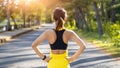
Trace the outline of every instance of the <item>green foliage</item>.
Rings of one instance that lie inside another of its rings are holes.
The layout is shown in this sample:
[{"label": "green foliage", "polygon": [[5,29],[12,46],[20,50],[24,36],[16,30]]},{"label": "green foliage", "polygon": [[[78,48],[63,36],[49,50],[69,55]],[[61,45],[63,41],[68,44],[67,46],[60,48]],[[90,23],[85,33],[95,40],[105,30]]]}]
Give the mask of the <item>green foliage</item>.
[{"label": "green foliage", "polygon": [[0,23],[6,18],[5,7],[0,7]]},{"label": "green foliage", "polygon": [[97,32],[98,31],[97,22],[95,20],[91,19],[89,22],[89,27],[90,25],[91,32]]},{"label": "green foliage", "polygon": [[113,46],[120,47],[120,25],[118,24],[114,24],[110,26],[110,33],[112,34],[110,34],[112,37],[112,42],[114,43]]},{"label": "green foliage", "polygon": [[[109,53],[113,54],[114,57],[120,57],[120,45],[119,47],[120,43],[120,40],[119,42],[120,38],[120,32],[119,35],[117,34],[115,34],[117,33],[113,31],[115,30],[112,30],[113,32],[112,31],[113,35],[116,35],[118,36],[112,36],[112,38],[111,40],[111,38],[107,35],[108,33],[103,35],[102,37],[98,37],[100,36],[95,32],[88,32],[83,30],[77,29],[75,30],[74,30],[80,37],[86,39],[86,40],[95,44],[98,46],[102,47],[103,48],[107,50],[105,51],[111,52]],[[115,26],[117,25],[111,25],[111,28],[115,27],[113,28],[117,31],[119,25]],[[112,41],[112,40],[113,39],[115,41]],[[120,29],[119,28],[119,30],[120,30]],[[116,41],[116,39],[117,39],[117,40]],[[118,46],[118,44],[119,44],[119,45]],[[114,37],[114,39],[113,38]]]},{"label": "green foliage", "polygon": [[52,23],[51,15],[46,15],[46,17],[45,22],[48,23]]},{"label": "green foliage", "polygon": [[65,27],[69,29],[73,29],[71,30],[77,29],[76,26],[75,20],[70,20],[72,21],[68,21],[65,23]]},{"label": "green foliage", "polygon": [[[103,27],[105,32],[104,36],[110,37],[111,41],[112,44],[113,42],[112,46],[119,47],[120,47],[120,24],[119,23],[113,24],[112,25],[109,21],[108,23],[103,25],[105,26]],[[107,25],[107,26],[106,27],[106,25]]]},{"label": "green foliage", "polygon": [[4,18],[0,16],[0,24],[4,19],[6,18]]}]

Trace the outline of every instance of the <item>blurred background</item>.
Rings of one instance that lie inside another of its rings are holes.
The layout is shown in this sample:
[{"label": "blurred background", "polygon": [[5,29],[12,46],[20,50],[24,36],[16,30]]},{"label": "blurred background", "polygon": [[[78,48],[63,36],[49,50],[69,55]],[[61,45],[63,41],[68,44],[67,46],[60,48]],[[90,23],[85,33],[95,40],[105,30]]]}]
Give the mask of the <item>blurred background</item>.
[{"label": "blurred background", "polygon": [[112,53],[115,57],[119,57],[120,55],[120,0],[0,0],[0,33],[2,33],[6,31],[12,31],[24,28],[31,28],[29,27],[40,25],[44,23],[52,23],[53,21],[52,17],[52,13],[56,6],[57,7],[62,7],[66,9],[68,14],[67,23],[66,21],[65,26],[66,28],[74,30],[81,38],[84,38],[93,43],[96,44],[101,47]]}]

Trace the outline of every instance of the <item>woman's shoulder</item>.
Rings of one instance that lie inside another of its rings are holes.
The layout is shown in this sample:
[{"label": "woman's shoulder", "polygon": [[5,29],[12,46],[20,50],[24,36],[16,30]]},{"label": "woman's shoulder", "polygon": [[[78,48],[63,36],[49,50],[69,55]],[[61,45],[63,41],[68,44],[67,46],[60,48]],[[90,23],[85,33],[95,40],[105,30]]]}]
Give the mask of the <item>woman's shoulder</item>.
[{"label": "woman's shoulder", "polygon": [[48,29],[43,32],[47,33],[52,33],[53,31],[53,29]]},{"label": "woman's shoulder", "polygon": [[74,31],[69,29],[65,29],[66,31],[66,32],[70,33],[74,33]]},{"label": "woman's shoulder", "polygon": [[46,29],[48,30],[44,30],[47,32],[53,31],[53,29]]}]

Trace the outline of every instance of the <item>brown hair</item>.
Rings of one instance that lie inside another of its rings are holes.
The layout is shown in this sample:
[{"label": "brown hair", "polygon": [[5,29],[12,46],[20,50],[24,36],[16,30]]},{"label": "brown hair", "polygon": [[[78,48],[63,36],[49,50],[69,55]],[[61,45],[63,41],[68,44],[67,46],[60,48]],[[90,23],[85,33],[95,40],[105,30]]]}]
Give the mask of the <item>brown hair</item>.
[{"label": "brown hair", "polygon": [[64,24],[65,21],[64,21],[67,16],[67,13],[65,9],[58,7],[54,10],[53,15],[53,17],[56,22],[56,30],[60,30],[59,29],[63,28]]}]

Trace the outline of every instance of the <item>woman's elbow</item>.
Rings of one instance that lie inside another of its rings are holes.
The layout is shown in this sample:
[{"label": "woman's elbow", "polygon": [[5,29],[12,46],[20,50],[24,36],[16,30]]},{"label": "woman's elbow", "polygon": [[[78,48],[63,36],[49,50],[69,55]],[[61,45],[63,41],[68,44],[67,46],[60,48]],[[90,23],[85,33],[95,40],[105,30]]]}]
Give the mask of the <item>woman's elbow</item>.
[{"label": "woman's elbow", "polygon": [[86,46],[83,46],[83,49],[86,49]]},{"label": "woman's elbow", "polygon": [[82,49],[86,49],[86,46],[84,45],[81,46]]},{"label": "woman's elbow", "polygon": [[36,47],[32,45],[33,50],[34,48]]},{"label": "woman's elbow", "polygon": [[33,49],[36,48],[36,47],[33,43],[32,46]]}]

